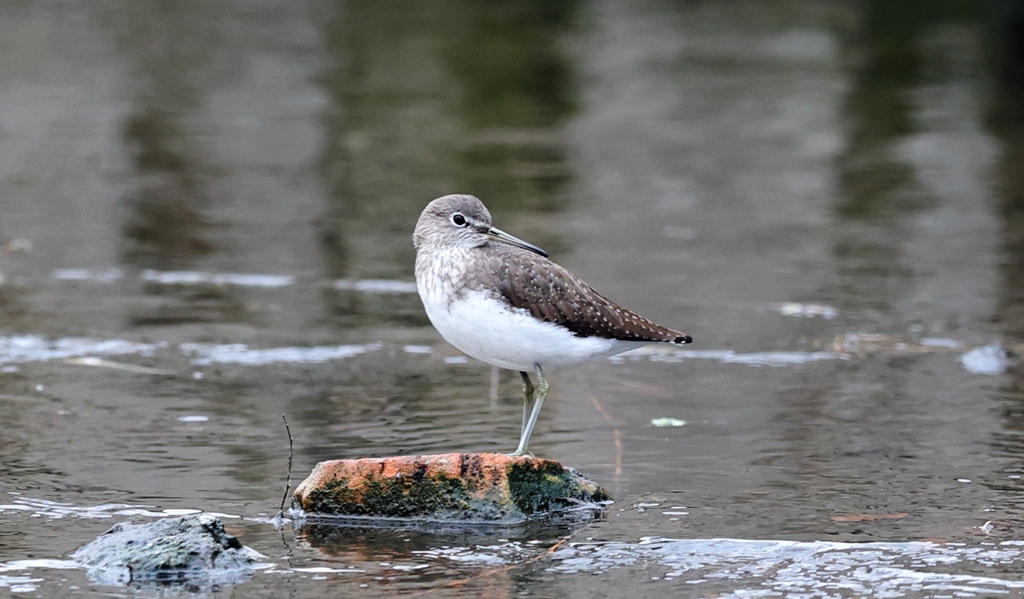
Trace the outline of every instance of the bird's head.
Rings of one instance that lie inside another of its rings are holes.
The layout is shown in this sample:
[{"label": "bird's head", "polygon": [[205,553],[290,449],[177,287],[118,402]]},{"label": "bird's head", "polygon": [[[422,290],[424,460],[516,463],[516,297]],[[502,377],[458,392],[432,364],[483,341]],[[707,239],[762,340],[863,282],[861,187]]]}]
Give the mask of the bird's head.
[{"label": "bird's head", "polygon": [[431,248],[435,249],[457,247],[467,249],[482,247],[491,242],[504,243],[530,251],[546,257],[547,253],[543,250],[493,226],[491,216],[485,205],[475,195],[453,194],[440,197],[430,202],[420,215],[413,236],[415,249]]}]

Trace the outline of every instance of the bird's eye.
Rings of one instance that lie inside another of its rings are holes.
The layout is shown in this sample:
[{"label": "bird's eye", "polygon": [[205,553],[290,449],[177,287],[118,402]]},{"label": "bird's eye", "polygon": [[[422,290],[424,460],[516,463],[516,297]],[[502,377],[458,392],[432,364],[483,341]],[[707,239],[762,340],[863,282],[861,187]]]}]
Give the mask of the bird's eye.
[{"label": "bird's eye", "polygon": [[460,213],[454,213],[451,218],[451,222],[455,225],[461,227],[466,226],[467,222],[466,218]]}]

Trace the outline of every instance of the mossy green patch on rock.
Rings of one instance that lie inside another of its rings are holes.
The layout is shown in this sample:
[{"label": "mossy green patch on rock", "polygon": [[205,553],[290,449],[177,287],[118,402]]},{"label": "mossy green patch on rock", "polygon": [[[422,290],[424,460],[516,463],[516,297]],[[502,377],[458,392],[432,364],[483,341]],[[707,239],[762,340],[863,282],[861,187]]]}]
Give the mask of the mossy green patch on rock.
[{"label": "mossy green patch on rock", "polygon": [[508,473],[508,485],[513,501],[522,512],[529,514],[558,511],[580,503],[605,501],[611,499],[606,491],[571,468],[566,468],[557,462],[535,460],[530,462],[511,464]]},{"label": "mossy green patch on rock", "polygon": [[309,511],[325,514],[345,513],[352,515],[408,518],[423,517],[450,512],[458,512],[472,509],[465,483],[439,475],[426,482],[405,477],[397,479],[364,481],[356,488],[351,487],[351,479],[341,478],[327,482],[323,487],[311,489],[308,497]]},{"label": "mossy green patch on rock", "polygon": [[422,456],[337,460],[318,464],[310,475],[296,490],[295,498],[304,511],[320,516],[400,518],[452,521],[480,521],[514,523],[536,516],[586,503],[593,503],[609,499],[605,491],[573,470],[553,461],[526,457],[512,457],[501,454],[442,454]]}]

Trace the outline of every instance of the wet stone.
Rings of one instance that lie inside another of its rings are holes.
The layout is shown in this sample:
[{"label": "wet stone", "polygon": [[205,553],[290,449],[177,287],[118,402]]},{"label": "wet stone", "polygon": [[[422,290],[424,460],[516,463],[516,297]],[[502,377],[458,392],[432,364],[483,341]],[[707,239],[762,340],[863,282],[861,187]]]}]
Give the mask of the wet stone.
[{"label": "wet stone", "polygon": [[77,550],[71,557],[85,567],[90,577],[98,584],[145,586],[151,585],[180,584],[198,589],[212,589],[221,585],[244,582],[257,567],[256,561],[264,556],[243,545],[237,538],[227,532],[219,519],[206,513],[161,519],[143,524],[119,523],[93,541]]},{"label": "wet stone", "polygon": [[326,461],[319,463],[295,491],[294,497],[307,517],[375,518],[516,524],[532,519],[573,512],[601,513],[601,503],[611,499],[606,491],[574,470],[555,461],[528,457],[512,457],[502,454],[452,454],[447,454]]}]

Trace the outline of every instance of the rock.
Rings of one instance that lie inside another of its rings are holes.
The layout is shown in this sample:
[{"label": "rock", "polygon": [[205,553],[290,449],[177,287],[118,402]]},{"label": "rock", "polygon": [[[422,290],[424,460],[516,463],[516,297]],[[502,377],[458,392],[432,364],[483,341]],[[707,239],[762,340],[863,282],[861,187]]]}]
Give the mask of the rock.
[{"label": "rock", "polygon": [[609,496],[603,489],[574,470],[554,461],[527,457],[512,457],[501,454],[450,454],[326,461],[319,463],[295,491],[294,496],[302,509],[314,516],[421,519],[435,521],[478,521],[513,524],[541,515],[589,504],[597,508],[596,502],[608,500]]},{"label": "rock", "polygon": [[99,584],[126,585],[184,583],[203,589],[244,581],[256,568],[256,560],[265,557],[253,550],[243,546],[237,538],[227,532],[219,519],[206,513],[166,518],[143,524],[119,523],[93,541],[77,550],[71,557],[85,567],[90,577]]}]

